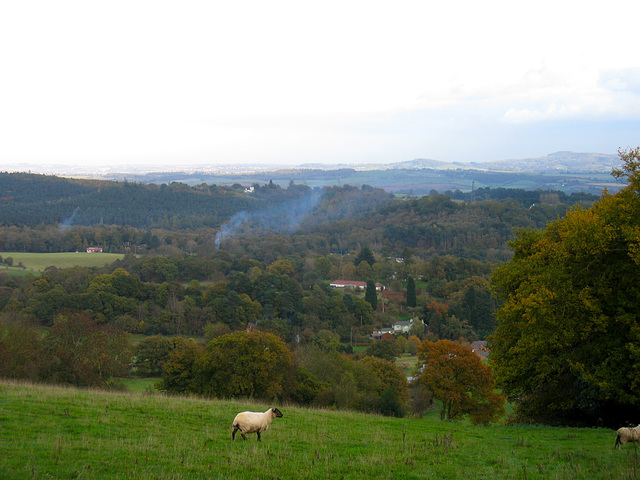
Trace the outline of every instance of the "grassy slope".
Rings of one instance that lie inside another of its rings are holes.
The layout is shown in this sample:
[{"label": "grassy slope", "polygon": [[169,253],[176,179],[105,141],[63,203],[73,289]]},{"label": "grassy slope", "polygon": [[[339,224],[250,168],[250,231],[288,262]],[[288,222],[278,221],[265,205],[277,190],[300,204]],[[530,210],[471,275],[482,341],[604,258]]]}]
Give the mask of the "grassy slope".
[{"label": "grassy slope", "polygon": [[86,267],[103,266],[113,262],[118,259],[124,258],[124,254],[73,252],[63,253],[33,253],[11,252],[0,252],[3,258],[13,257],[13,263],[14,267],[10,268],[1,265],[0,269],[10,272],[21,271],[16,266],[21,262],[26,267],[26,271],[31,272],[40,272],[50,266],[54,266],[58,268],[71,268],[77,266]]},{"label": "grassy slope", "polygon": [[637,449],[630,445],[619,451],[613,449],[614,432],[610,430],[496,426],[492,427],[473,427],[464,422],[443,422],[431,416],[420,419],[396,419],[353,413],[303,409],[278,405],[284,412],[283,419],[276,419],[259,444],[253,434],[248,442],[230,440],[230,425],[235,413],[246,409],[266,410],[267,406],[125,393],[109,393],[0,382],[0,478],[24,479],[43,478],[237,479],[338,478],[352,479],[499,478],[637,478],[638,460]]}]

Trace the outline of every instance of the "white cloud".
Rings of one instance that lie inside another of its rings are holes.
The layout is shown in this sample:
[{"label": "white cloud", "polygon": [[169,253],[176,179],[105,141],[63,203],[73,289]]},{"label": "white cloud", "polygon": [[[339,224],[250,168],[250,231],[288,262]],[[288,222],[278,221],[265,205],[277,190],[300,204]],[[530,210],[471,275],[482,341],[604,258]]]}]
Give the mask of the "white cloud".
[{"label": "white cloud", "polygon": [[[630,117],[639,111],[635,21],[627,1],[613,0],[596,8],[574,0],[563,2],[541,0],[526,11],[522,5],[507,0],[432,2],[401,0],[391,3],[354,0],[303,2],[290,0],[217,2],[115,1],[104,3],[64,0],[57,2],[4,2],[0,7],[0,132],[0,162],[18,158],[46,161],[87,158],[128,162],[167,161],[283,160],[291,163],[301,159],[340,161],[376,159],[382,161],[455,152],[461,137],[476,128],[487,136],[503,134],[486,130],[486,125],[526,125],[548,121],[623,116]],[[491,149],[486,155],[509,156]]]},{"label": "white cloud", "polygon": [[547,119],[559,119],[576,114],[579,110],[579,106],[559,105],[552,102],[545,107],[547,108],[543,110],[523,108],[525,109],[510,109],[505,113],[504,117],[506,121],[517,123],[522,123],[534,121],[539,121]]},{"label": "white cloud", "polygon": [[610,119],[617,116],[640,118],[640,69],[633,68],[622,70],[609,70],[599,71],[583,70],[571,76],[552,75],[549,71],[542,75],[532,71],[526,77],[537,79],[529,83],[525,77],[522,82],[507,89],[504,95],[491,97],[499,104],[507,104],[503,119],[508,122],[522,123],[555,120],[587,119],[596,120],[606,118]]}]

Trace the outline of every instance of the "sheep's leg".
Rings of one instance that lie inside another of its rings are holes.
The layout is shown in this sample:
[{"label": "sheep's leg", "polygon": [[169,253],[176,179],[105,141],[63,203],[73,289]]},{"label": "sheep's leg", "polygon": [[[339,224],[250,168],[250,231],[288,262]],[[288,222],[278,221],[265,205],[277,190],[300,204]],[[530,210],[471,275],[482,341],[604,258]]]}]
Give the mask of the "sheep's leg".
[{"label": "sheep's leg", "polygon": [[261,441],[261,438],[259,430],[257,433],[257,440],[260,441]]},{"label": "sheep's leg", "polygon": [[241,431],[241,433],[243,440],[247,440],[245,433]]},{"label": "sheep's leg", "polygon": [[238,426],[234,426],[234,428],[232,432],[232,440],[235,440],[235,435],[236,433],[239,428]]}]

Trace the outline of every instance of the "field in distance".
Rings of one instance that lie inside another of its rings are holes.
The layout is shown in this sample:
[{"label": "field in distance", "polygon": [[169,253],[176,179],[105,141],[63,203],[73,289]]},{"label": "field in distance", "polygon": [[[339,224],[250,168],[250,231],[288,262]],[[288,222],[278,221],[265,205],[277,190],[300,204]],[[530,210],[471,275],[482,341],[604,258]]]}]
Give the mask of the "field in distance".
[{"label": "field in distance", "polygon": [[[260,405],[237,401],[219,401],[181,397],[105,392],[0,381],[0,443],[3,453],[0,463],[0,478],[22,479],[43,478],[238,479],[401,479],[476,479],[585,479],[638,478],[638,449],[632,443],[619,450],[614,449],[615,431],[607,429],[556,428],[531,426],[474,426],[466,422],[441,421],[436,410],[421,418],[393,418],[340,411],[305,409],[280,404]],[[231,423],[236,413],[246,410],[263,411],[272,406],[280,408],[285,417],[275,419],[259,443],[253,433],[246,442],[238,435],[231,441]]]},{"label": "field in distance", "polygon": [[[0,271],[7,271],[11,273],[39,273],[50,266],[54,266],[58,268],[71,268],[76,266],[85,267],[100,267],[111,263],[118,259],[124,258],[124,254],[101,253],[73,252],[57,253],[35,253],[13,252],[0,252],[0,256],[5,260],[10,257],[13,260],[12,267],[7,266],[5,262],[0,264]],[[21,263],[23,267],[18,267]]]}]

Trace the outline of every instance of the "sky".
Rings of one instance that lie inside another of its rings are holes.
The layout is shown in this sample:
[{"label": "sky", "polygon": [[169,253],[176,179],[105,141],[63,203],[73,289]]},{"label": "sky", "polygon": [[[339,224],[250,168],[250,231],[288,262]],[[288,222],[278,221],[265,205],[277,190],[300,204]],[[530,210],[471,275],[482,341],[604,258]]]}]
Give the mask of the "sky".
[{"label": "sky", "polygon": [[173,165],[390,163],[425,158],[447,161],[472,162],[543,156],[561,150],[608,153],[640,145],[640,56],[638,52],[637,20],[640,8],[627,0],[596,2],[553,0],[522,2],[495,0],[404,1],[298,0],[242,1],[20,1],[0,0],[0,166],[20,163],[104,165]]}]

